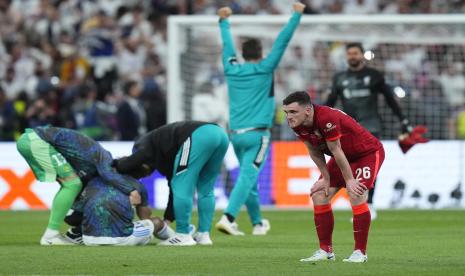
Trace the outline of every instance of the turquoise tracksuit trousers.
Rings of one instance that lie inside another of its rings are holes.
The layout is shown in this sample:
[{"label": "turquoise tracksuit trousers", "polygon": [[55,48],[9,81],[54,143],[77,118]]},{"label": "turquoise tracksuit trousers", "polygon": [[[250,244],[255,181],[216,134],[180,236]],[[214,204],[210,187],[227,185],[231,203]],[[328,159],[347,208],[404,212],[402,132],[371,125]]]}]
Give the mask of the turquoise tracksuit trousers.
[{"label": "turquoise tracksuit trousers", "polygon": [[173,202],[176,221],[176,232],[181,233],[188,233],[188,228],[190,223],[194,196],[195,191],[197,190],[198,199],[197,203],[199,216],[198,229],[199,232],[209,232],[211,227],[215,207],[214,186],[215,182],[220,171],[224,156],[227,150],[229,142],[226,133],[220,126],[209,124],[200,127],[193,132],[191,137],[187,139],[179,150],[176,156],[171,184],[173,195]]},{"label": "turquoise tracksuit trousers", "polygon": [[268,154],[270,142],[270,130],[255,130],[239,134],[232,134],[231,139],[235,152],[240,164],[239,176],[231,193],[229,199],[229,203],[225,212],[236,218],[241,208],[245,203],[250,219],[253,225],[261,223],[262,217],[261,219],[260,205],[257,182],[259,173],[262,168]]}]

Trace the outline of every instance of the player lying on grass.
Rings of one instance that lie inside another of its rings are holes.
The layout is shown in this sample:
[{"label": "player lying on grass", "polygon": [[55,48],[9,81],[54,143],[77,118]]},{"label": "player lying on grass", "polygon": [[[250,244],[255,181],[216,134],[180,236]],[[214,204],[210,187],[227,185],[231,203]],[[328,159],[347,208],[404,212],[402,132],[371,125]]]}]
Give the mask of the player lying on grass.
[{"label": "player lying on grass", "polygon": [[[332,236],[334,225],[334,219],[331,204],[331,199],[341,188],[345,187],[348,193],[353,212],[353,228],[355,244],[354,250],[351,256],[343,261],[348,262],[367,262],[366,249],[371,218],[367,203],[368,191],[372,187],[384,158],[384,150],[380,141],[348,115],[339,110],[324,106],[315,105],[311,103],[310,96],[305,92],[295,92],[286,97],[283,101],[283,109],[286,114],[289,126],[293,129],[297,137],[307,146],[310,156],[321,172],[320,178],[311,188],[311,195],[314,207],[314,220],[320,245],[320,249],[315,252],[313,256],[300,260],[304,262],[311,262],[327,260],[335,260],[332,244]],[[325,154],[332,157],[326,164]]]},{"label": "player lying on grass", "polygon": [[[134,145],[134,153],[130,156],[115,160],[115,166],[120,173],[132,175],[137,178],[148,175],[157,170],[168,179],[173,195],[173,203],[176,222],[176,236],[160,243],[160,245],[175,246],[189,246],[197,244],[206,245],[212,245],[209,233],[211,228],[215,204],[214,189],[214,184],[220,171],[221,165],[228,146],[228,138],[224,130],[217,125],[204,122],[192,121],[184,121],[166,125],[152,131],[139,138]],[[199,216],[198,231],[193,237],[189,234],[189,227],[195,190],[197,190],[198,200],[197,199]]]},{"label": "player lying on grass", "polygon": [[[86,186],[79,200],[80,210],[72,214],[74,222],[69,224],[75,225],[74,230],[82,230],[82,240],[85,245],[118,245],[123,246],[144,245],[150,242],[154,236],[162,240],[168,239],[174,232],[170,233],[168,226],[159,217],[151,217],[151,211],[148,207],[147,198],[147,193],[144,186],[130,176],[123,176],[129,184],[136,188],[141,196],[141,204],[136,204],[131,198],[113,186],[109,185],[100,177],[93,178]],[[134,211],[132,206],[135,206],[136,212],[140,220],[133,222],[134,216]],[[75,241],[79,241],[79,235],[72,237]],[[76,216],[81,211],[82,217]],[[69,215],[67,222],[71,220]]]},{"label": "player lying on grass", "polygon": [[136,202],[140,200],[140,195],[134,188],[126,182],[124,178],[111,167],[113,159],[110,153],[101,147],[99,143],[76,131],[68,129],[52,127],[47,126],[28,129],[20,137],[17,142],[17,149],[26,160],[38,180],[42,182],[58,182],[61,186],[54,198],[51,208],[51,212],[47,228],[40,241],[40,245],[61,245],[72,244],[59,233],[59,229],[62,224],[67,213],[85,183],[97,175],[101,177],[108,185],[112,185],[126,195],[133,197]]}]

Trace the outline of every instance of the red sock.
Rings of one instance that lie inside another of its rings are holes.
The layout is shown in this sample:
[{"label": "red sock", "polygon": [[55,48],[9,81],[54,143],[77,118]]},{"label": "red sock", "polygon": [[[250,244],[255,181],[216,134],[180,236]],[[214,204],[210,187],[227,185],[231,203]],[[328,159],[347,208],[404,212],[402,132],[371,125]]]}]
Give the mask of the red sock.
[{"label": "red sock", "polygon": [[314,220],[318,237],[319,239],[321,249],[327,252],[332,252],[332,236],[334,225],[334,218],[331,206],[331,204],[324,205],[314,205]]},{"label": "red sock", "polygon": [[353,214],[353,226],[354,234],[355,246],[354,250],[361,250],[362,254],[366,254],[366,250],[370,225],[371,221],[371,217],[367,202],[356,206],[352,206]]}]

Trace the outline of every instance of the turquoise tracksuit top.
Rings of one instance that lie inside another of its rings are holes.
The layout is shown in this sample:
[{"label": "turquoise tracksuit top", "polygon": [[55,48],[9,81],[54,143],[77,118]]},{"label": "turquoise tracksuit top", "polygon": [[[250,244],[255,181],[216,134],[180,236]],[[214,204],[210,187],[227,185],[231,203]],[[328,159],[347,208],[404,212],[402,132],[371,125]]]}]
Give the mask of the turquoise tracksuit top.
[{"label": "turquoise tracksuit top", "polygon": [[281,58],[292,36],[300,21],[301,13],[294,13],[291,17],[288,23],[281,31],[275,41],[269,54],[258,63],[250,63],[238,64],[234,45],[230,31],[230,25],[227,19],[220,20],[221,35],[223,43],[223,51],[222,56],[224,68],[224,72],[228,86],[230,114],[230,129],[235,130],[253,127],[271,127],[272,125],[275,108],[274,94],[273,89],[273,72],[278,65]]}]

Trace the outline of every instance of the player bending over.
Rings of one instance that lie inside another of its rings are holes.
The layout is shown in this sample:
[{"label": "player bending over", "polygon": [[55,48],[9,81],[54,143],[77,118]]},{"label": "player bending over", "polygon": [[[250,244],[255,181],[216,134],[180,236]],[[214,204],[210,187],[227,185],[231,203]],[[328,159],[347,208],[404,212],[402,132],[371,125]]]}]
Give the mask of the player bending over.
[{"label": "player bending over", "polygon": [[74,130],[46,126],[29,129],[17,140],[17,149],[26,160],[38,180],[42,182],[58,182],[61,186],[54,198],[51,208],[51,212],[47,228],[40,241],[40,245],[72,245],[73,243],[64,238],[59,231],[66,215],[84,184],[98,174],[107,184],[112,185],[123,193],[140,201],[140,196],[136,190],[123,179],[111,166],[113,159],[110,153],[101,147],[99,143]]},{"label": "player bending over", "polygon": [[[154,236],[161,240],[165,240],[174,235],[174,231],[160,219],[152,217],[152,212],[148,204],[148,198],[146,189],[140,182],[130,176],[124,175],[123,178],[138,191],[141,197],[139,205],[130,195],[129,197],[117,189],[107,183],[98,177],[90,181],[73,205],[72,212],[65,218],[65,222],[72,226],[64,236],[69,240],[77,244],[83,244],[83,230],[87,238],[86,245],[137,245],[141,243],[136,239],[126,236],[128,227],[132,227],[127,221],[132,221],[133,211],[130,205],[134,206],[137,215],[140,221],[151,220],[154,224]],[[137,241],[135,244],[131,241],[127,243],[127,239]]]},{"label": "player bending over", "polygon": [[[366,249],[371,218],[367,202],[368,190],[372,188],[375,179],[384,160],[384,150],[380,141],[348,115],[339,110],[324,106],[315,105],[311,103],[310,96],[305,92],[295,92],[286,97],[283,101],[283,109],[286,114],[289,126],[293,129],[297,137],[307,146],[310,156],[321,172],[320,178],[311,188],[311,195],[314,207],[314,221],[321,248],[308,258],[300,260],[304,262],[311,262],[327,260],[335,260],[332,244],[332,236],[334,224],[334,219],[331,204],[331,199],[341,188],[345,187],[348,193],[353,212],[353,226],[355,245],[352,255],[342,261],[359,263],[367,261]],[[332,157],[326,164],[325,154]]]},{"label": "player bending over", "polygon": [[[212,222],[215,204],[214,189],[214,184],[220,171],[221,165],[228,146],[228,138],[224,130],[217,125],[204,122],[192,121],[183,121],[163,126],[144,135],[135,142],[132,156],[115,160],[115,166],[120,173],[132,175],[137,178],[148,175],[157,170],[168,179],[173,195],[173,204],[176,222],[176,236],[160,243],[160,245],[175,246],[208,245],[212,244],[209,234]],[[192,237],[189,233],[189,227],[195,190],[197,190],[199,219],[198,232]]]},{"label": "player bending over", "polygon": [[[141,208],[138,208],[138,204],[134,204],[127,195],[112,186],[106,184],[104,180],[100,177],[94,177],[87,185],[83,192],[82,198],[83,202],[83,216],[82,225],[83,243],[88,246],[99,245],[117,245],[122,246],[145,245],[151,241],[154,235],[158,238],[165,240],[169,238],[169,234],[166,230],[167,226],[159,217],[150,217],[133,222],[134,214],[133,205],[136,205],[136,211],[141,218]],[[145,188],[130,177],[124,176],[127,182],[144,191],[140,191],[142,202],[139,207],[146,206],[146,200],[147,198]],[[142,213],[146,214],[144,210]]]}]

